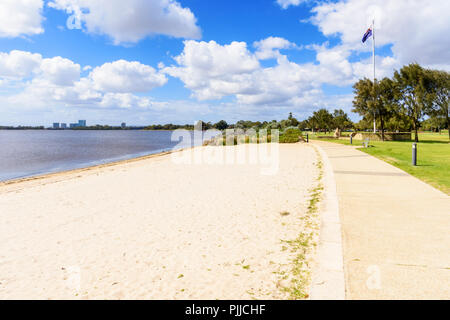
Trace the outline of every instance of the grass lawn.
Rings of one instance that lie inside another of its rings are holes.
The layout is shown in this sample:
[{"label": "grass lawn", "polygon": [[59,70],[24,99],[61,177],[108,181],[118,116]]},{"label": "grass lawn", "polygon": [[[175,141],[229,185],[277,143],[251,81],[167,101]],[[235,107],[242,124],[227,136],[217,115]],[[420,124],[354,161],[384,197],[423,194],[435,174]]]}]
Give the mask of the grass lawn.
[{"label": "grass lawn", "polygon": [[[435,133],[419,133],[418,156],[418,167],[411,166],[412,156],[412,141],[408,142],[386,142],[370,141],[371,148],[360,148],[359,150],[385,161],[395,166],[450,195],[450,145],[447,131],[443,131],[441,134]],[[349,140],[320,139],[319,140],[350,145]],[[355,146],[362,145],[362,141],[353,140]],[[318,139],[315,135],[310,135],[310,139]]]}]

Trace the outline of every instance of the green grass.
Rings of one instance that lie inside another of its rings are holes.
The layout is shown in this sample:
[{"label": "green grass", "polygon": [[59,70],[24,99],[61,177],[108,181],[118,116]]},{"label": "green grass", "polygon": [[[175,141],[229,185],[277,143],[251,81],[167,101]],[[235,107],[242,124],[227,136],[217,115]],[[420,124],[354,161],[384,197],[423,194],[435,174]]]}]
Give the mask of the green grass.
[{"label": "green grass", "polygon": [[[418,156],[418,166],[414,167],[411,163],[412,159],[412,141],[398,142],[392,142],[370,141],[371,148],[362,148],[362,141],[353,140],[355,146],[361,145],[361,151],[385,161],[390,164],[395,166],[450,195],[450,145],[448,137],[448,132],[444,131],[440,134],[438,133],[419,133]],[[320,139],[320,140],[349,145],[351,144],[349,140]],[[310,139],[315,139],[316,137],[310,135]]]}]

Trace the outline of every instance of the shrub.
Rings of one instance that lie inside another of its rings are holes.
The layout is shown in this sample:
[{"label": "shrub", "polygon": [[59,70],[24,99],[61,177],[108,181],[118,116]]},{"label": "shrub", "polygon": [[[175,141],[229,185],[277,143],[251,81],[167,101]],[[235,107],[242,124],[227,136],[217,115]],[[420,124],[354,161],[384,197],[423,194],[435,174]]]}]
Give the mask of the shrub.
[{"label": "shrub", "polygon": [[301,131],[297,128],[291,128],[286,130],[280,135],[279,142],[282,143],[298,143],[300,140],[302,135]]}]

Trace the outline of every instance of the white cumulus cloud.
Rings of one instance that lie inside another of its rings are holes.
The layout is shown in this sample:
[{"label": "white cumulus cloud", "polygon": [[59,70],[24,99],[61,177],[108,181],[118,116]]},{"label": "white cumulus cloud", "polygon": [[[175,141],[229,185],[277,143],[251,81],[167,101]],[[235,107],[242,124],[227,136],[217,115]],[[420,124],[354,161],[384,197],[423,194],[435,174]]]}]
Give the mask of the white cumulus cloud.
[{"label": "white cumulus cloud", "polygon": [[277,2],[283,9],[287,9],[290,6],[297,6],[302,3],[307,1],[309,0],[277,0]]},{"label": "white cumulus cloud", "polygon": [[9,81],[14,90],[14,94],[2,96],[7,105],[19,107],[39,107],[44,108],[50,106],[79,106],[117,108],[130,108],[135,107],[144,108],[161,107],[155,102],[148,97],[141,97],[133,93],[147,92],[156,87],[163,86],[167,81],[166,76],[157,71],[153,67],[136,62],[120,60],[104,64],[94,69],[86,77],[80,77],[81,70],[90,71],[68,59],[60,57],[44,58],[40,55],[16,50],[9,53],[0,53],[0,86],[5,86]]},{"label": "white cumulus cloud", "polygon": [[0,52],[0,78],[4,78],[21,79],[30,76],[35,72],[39,70],[42,59],[42,56],[39,54],[34,54],[27,52],[16,50],[14,50],[9,53]]},{"label": "white cumulus cloud", "polygon": [[83,28],[90,33],[107,35],[112,38],[115,44],[126,43],[135,43],[148,36],[158,34],[166,35],[181,38],[186,38],[197,39],[201,37],[201,31],[197,24],[196,18],[189,8],[183,8],[176,0],[129,0],[125,1],[121,0],[54,0],[49,3],[50,7],[60,10],[66,11],[71,17],[72,27],[79,28]]},{"label": "white cumulus cloud", "polygon": [[146,108],[151,107],[152,103],[150,99],[146,97],[139,97],[135,95],[128,93],[108,93],[103,96],[102,102],[101,100],[100,105],[103,107],[112,107],[127,108],[131,108],[136,106],[142,108]]},{"label": "white cumulus cloud", "polygon": [[280,56],[279,49],[287,49],[294,48],[297,46],[286,39],[279,37],[271,37],[255,42],[254,46],[257,50],[256,55],[258,59],[263,60],[267,59],[276,58]]},{"label": "white cumulus cloud", "polygon": [[[279,49],[295,47],[292,43],[282,38],[269,37],[255,43],[256,53],[249,52],[245,42],[233,42],[229,44],[221,45],[213,41],[209,42],[186,41],[183,52],[174,59],[178,65],[167,67],[162,71],[172,76],[179,78],[198,100],[214,100],[229,96],[234,96],[238,103],[249,105],[266,105],[283,106],[304,103],[305,98],[320,95],[322,84],[328,84],[342,86],[350,85],[370,71],[371,61],[349,62],[351,51],[344,47],[329,48],[325,46],[315,46],[317,63],[309,63],[299,64],[289,60],[287,56],[280,53]],[[260,65],[259,59],[276,58],[276,65],[271,67],[264,67]],[[386,64],[386,69],[396,62],[379,57]]]},{"label": "white cumulus cloud", "polygon": [[80,76],[80,65],[73,62],[71,60],[60,57],[55,57],[50,59],[44,59],[41,64],[42,75],[44,79],[48,80],[52,84],[62,86],[69,86],[74,84],[74,82],[79,80]]},{"label": "white cumulus cloud", "polygon": [[41,25],[43,18],[42,14],[43,0],[0,0],[0,37],[16,37],[26,35],[33,35],[43,33],[44,31]]},{"label": "white cumulus cloud", "polygon": [[195,96],[200,100],[219,99],[224,96],[248,89],[251,84],[248,80],[248,75],[260,67],[258,59],[249,52],[245,42],[232,42],[231,44],[222,46],[214,41],[206,42],[199,42],[190,40],[184,42],[185,46],[182,54],[175,58],[180,67],[169,67],[164,69],[165,72],[172,76],[180,78],[185,84],[187,88],[193,90]]},{"label": "white cumulus cloud", "polygon": [[344,1],[319,3],[313,10],[313,15],[311,22],[316,25],[323,34],[327,36],[337,35],[341,40],[343,44],[356,51],[371,51],[371,44],[361,45],[361,39],[363,34],[374,18],[377,46],[392,45],[393,56],[403,64],[416,62],[426,65],[438,65],[449,64],[450,58],[450,42],[445,40],[450,31],[450,21],[447,14],[450,10],[450,1],[441,0],[348,0]]},{"label": "white cumulus cloud", "polygon": [[167,82],[167,78],[162,74],[158,72],[153,68],[135,61],[131,62],[123,60],[119,60],[112,63],[106,63],[101,66],[96,68],[91,72],[90,76],[96,89],[105,92],[125,93],[128,92],[147,92],[156,87],[162,86]]}]

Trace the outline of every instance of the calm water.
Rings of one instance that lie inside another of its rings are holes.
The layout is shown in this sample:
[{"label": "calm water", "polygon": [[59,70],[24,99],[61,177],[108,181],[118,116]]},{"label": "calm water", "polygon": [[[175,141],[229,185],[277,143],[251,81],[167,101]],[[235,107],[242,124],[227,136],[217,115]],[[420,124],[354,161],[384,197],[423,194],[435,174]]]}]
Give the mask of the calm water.
[{"label": "calm water", "polygon": [[174,147],[186,147],[191,145],[185,141],[181,146],[179,141],[171,141],[172,132],[166,131],[53,131],[34,130],[24,131],[12,131],[0,130],[0,181],[49,173],[79,168],[161,152],[173,149]]}]

